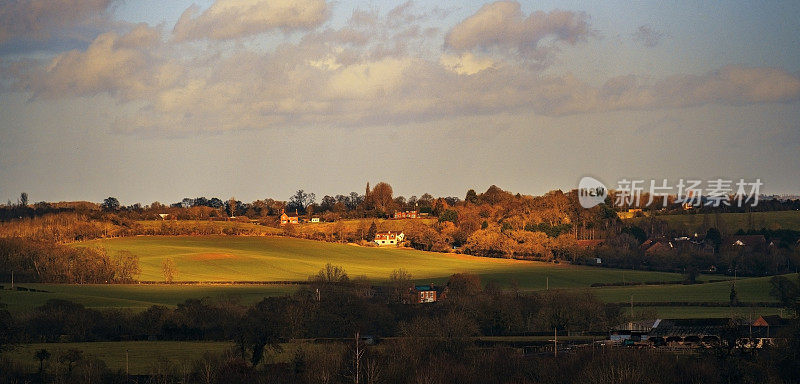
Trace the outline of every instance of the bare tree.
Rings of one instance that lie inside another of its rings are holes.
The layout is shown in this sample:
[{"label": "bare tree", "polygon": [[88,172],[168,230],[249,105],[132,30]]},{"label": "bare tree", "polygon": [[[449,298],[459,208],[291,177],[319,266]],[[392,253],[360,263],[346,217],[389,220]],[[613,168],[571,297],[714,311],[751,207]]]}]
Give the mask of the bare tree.
[{"label": "bare tree", "polygon": [[177,268],[174,261],[170,258],[165,258],[162,263],[162,272],[164,279],[166,283],[172,283],[177,277],[178,273]]}]

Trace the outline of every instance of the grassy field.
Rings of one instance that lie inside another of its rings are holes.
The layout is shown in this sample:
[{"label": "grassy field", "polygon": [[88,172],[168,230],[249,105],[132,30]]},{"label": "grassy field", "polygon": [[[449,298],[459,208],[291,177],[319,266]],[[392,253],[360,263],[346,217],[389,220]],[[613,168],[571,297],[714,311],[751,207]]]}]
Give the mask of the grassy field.
[{"label": "grassy field", "polygon": [[179,281],[305,281],[327,263],[342,266],[351,277],[363,276],[374,281],[386,280],[393,270],[404,267],[419,282],[442,282],[454,273],[467,272],[479,274],[487,281],[495,281],[507,286],[514,278],[523,289],[544,289],[548,279],[551,288],[587,287],[596,282],[637,281],[665,281],[681,279],[678,274],[640,271],[626,271],[518,260],[485,258],[463,255],[425,252],[401,248],[381,248],[329,243],[282,237],[245,237],[199,236],[149,237],[139,237],[108,239],[79,243],[75,246],[103,247],[111,253],[121,250],[127,250],[139,256],[142,270],[141,280],[162,281],[161,264],[164,259],[172,258],[177,266]]},{"label": "grassy field", "polygon": [[[747,230],[751,227],[750,223],[752,220],[752,228],[757,229],[765,228],[770,229],[783,229],[800,230],[800,211],[776,211],[772,212],[734,213],[725,213],[717,215],[713,214],[693,214],[673,215],[653,216],[661,220],[666,221],[672,229],[685,233],[700,232],[704,226],[718,227],[723,229],[727,233],[734,233],[740,229]],[[635,223],[646,219],[643,218],[627,219]],[[717,216],[720,222],[717,224]]]},{"label": "grassy field", "polygon": [[[641,318],[660,318],[664,319],[679,318],[719,318],[736,317],[755,320],[758,316],[769,315],[781,315],[786,316],[787,314],[779,308],[769,307],[701,307],[695,306],[673,307],[658,306],[638,307],[634,305],[634,314]],[[630,309],[624,308],[623,313],[628,314]]]},{"label": "grassy field", "polygon": [[[591,291],[601,299],[607,302],[629,302],[633,294],[633,302],[663,302],[667,301],[682,302],[728,302],[730,298],[730,292],[731,282],[718,282],[695,285],[671,285],[591,288]],[[743,302],[772,302],[776,300],[769,295],[770,285],[769,281],[770,277],[752,278],[740,279],[736,281],[736,289],[739,300]],[[785,275],[791,279],[795,279],[794,275]]]},{"label": "grassy field", "polygon": [[69,349],[76,349],[83,352],[84,357],[91,356],[103,360],[110,370],[125,372],[126,368],[126,351],[130,374],[148,374],[158,362],[166,359],[180,367],[201,358],[205,352],[220,353],[235,347],[232,342],[188,342],[166,341],[130,341],[126,342],[97,342],[26,344],[18,346],[13,350],[3,354],[26,366],[30,372],[38,371],[38,360],[33,356],[38,349],[46,349],[52,356],[48,364],[48,372],[66,368],[58,363],[58,357],[65,351]]},{"label": "grassy field", "polygon": [[[452,273],[469,272],[480,274],[484,282],[492,281],[508,288],[514,280],[522,290],[564,289],[589,291],[605,302],[628,302],[633,294],[634,302],[725,302],[729,301],[730,283],[722,282],[688,286],[668,285],[589,288],[594,283],[607,283],[627,281],[674,281],[682,278],[679,274],[623,270],[526,261],[474,257],[463,255],[435,253],[395,248],[374,248],[279,237],[227,237],[223,236],[181,237],[142,237],[90,241],[75,245],[104,247],[111,253],[121,250],[128,250],[140,256],[143,280],[159,280],[161,261],[168,257],[175,259],[179,273],[178,280],[190,281],[304,281],[328,262],[343,266],[351,276],[363,276],[375,282],[385,281],[393,269],[406,268],[418,283],[443,283]],[[52,298],[68,299],[96,309],[113,308],[139,311],[154,305],[174,306],[187,299],[208,297],[214,300],[229,300],[250,305],[266,296],[291,294],[299,286],[284,284],[255,285],[202,283],[197,284],[64,285],[56,284],[22,284],[22,286],[48,292],[0,291],[0,300],[15,312],[30,310]],[[739,300],[743,302],[769,302],[769,277],[740,279],[736,283]],[[658,306],[655,311],[662,316],[695,317],[713,314],[724,316],[727,308],[679,307]]]},{"label": "grassy field", "polygon": [[15,312],[27,311],[42,305],[49,299],[66,299],[94,309],[123,309],[140,311],[154,305],[174,306],[190,298],[202,298],[207,297],[215,301],[230,300],[246,305],[260,301],[266,296],[278,296],[293,293],[298,287],[294,285],[171,285],[159,284],[137,285],[102,285],[38,284],[19,284],[26,288],[32,288],[48,292],[31,292],[4,290],[0,291],[0,302],[7,304],[10,311]]}]

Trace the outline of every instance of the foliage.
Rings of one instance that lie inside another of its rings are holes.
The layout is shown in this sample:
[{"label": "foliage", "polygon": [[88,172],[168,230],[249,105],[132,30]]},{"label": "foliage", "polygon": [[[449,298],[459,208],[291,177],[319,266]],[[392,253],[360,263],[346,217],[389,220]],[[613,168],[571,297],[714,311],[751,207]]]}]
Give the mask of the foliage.
[{"label": "foliage", "polygon": [[163,260],[161,266],[162,270],[162,274],[166,283],[172,283],[177,276],[177,268],[173,259],[171,258],[167,258]]}]

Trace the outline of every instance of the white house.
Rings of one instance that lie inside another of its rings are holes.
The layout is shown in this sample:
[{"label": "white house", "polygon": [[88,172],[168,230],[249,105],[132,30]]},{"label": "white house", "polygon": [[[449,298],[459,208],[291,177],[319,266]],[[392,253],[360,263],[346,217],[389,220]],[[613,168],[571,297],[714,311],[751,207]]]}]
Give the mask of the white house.
[{"label": "white house", "polygon": [[376,233],[374,242],[380,246],[396,245],[404,240],[404,233],[395,231],[388,231],[386,232],[378,232]]}]

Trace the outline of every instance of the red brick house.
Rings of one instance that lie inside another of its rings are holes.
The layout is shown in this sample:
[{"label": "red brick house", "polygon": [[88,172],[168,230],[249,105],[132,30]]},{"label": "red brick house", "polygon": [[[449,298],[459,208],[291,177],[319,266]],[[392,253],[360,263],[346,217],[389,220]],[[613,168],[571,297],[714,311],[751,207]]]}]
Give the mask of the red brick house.
[{"label": "red brick house", "polygon": [[415,295],[415,303],[430,303],[435,302],[440,299],[442,295],[438,289],[432,284],[428,285],[418,285],[414,287],[413,291]]},{"label": "red brick house", "polygon": [[401,219],[410,218],[414,219],[415,218],[419,218],[420,216],[418,211],[407,211],[401,212],[395,211],[393,217],[395,219]]},{"label": "red brick house", "polygon": [[280,217],[280,223],[281,225],[292,224],[298,224],[299,222],[299,216],[296,210],[293,215],[287,214],[283,211]]}]

